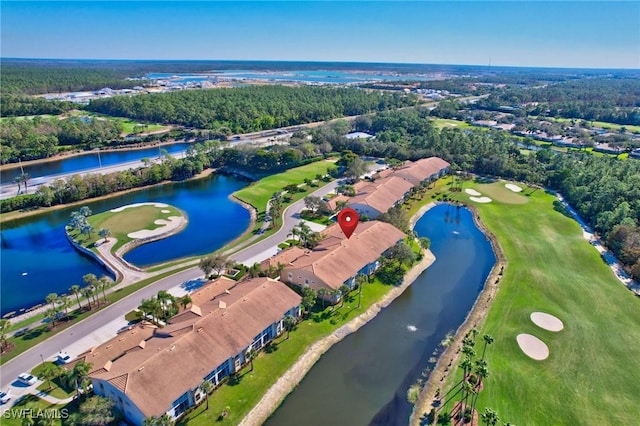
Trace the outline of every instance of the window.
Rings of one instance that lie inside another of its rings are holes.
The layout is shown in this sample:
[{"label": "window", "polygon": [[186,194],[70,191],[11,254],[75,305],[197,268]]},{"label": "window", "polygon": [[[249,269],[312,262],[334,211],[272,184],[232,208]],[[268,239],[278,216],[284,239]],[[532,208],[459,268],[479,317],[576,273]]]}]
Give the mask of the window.
[{"label": "window", "polygon": [[307,279],[304,280],[305,285],[309,285],[309,280]]},{"label": "window", "polygon": [[289,272],[288,275],[288,279],[291,280],[293,276],[291,272]]}]

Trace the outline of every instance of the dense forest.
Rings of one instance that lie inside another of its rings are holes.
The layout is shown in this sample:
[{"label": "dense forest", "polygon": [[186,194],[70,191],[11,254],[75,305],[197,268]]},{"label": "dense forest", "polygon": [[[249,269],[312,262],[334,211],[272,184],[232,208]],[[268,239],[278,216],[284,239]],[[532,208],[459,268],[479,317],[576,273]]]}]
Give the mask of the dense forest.
[{"label": "dense forest", "polygon": [[74,201],[106,194],[119,190],[155,183],[168,179],[184,179],[212,166],[243,170],[255,173],[271,173],[309,161],[333,151],[349,150],[362,155],[370,155],[399,160],[412,160],[432,156],[438,156],[450,162],[453,170],[463,171],[521,181],[536,185],[542,185],[561,192],[567,200],[594,229],[608,241],[609,246],[620,259],[626,263],[634,276],[640,279],[640,161],[598,157],[582,153],[559,154],[547,149],[525,155],[517,145],[519,140],[503,132],[469,129],[448,128],[439,130],[433,126],[427,109],[418,108],[398,111],[385,111],[372,116],[359,117],[354,124],[357,129],[377,134],[375,139],[345,139],[344,134],[352,129],[352,123],[341,121],[311,130],[312,141],[307,140],[305,132],[298,132],[292,137],[290,146],[275,146],[267,149],[251,147],[219,149],[218,141],[195,145],[184,159],[175,159],[167,156],[163,161],[138,170],[106,175],[77,176],[55,182],[50,188],[41,188],[34,194],[20,196],[0,201],[0,211],[5,212],[14,210]]},{"label": "dense forest", "polygon": [[96,147],[120,138],[122,127],[119,122],[104,119],[98,119],[87,117],[71,117],[63,119],[56,117],[47,118],[37,116],[32,119],[16,118],[10,118],[3,120],[0,129],[0,155],[2,164],[22,160],[29,160],[49,157],[57,153],[59,146],[75,146],[80,145],[87,148]]},{"label": "dense forest", "polygon": [[315,87],[310,86],[292,87],[270,85],[228,89],[193,90],[131,97],[123,96],[94,100],[87,106],[89,110],[115,116],[122,116],[144,121],[178,124],[190,127],[209,129],[227,129],[232,133],[243,133],[326,120],[343,116],[356,115],[374,111],[411,105],[417,102],[415,95],[406,95],[398,93],[373,93],[358,89]]},{"label": "dense forest", "polygon": [[591,78],[523,88],[509,87],[492,95],[476,104],[476,108],[500,111],[505,105],[509,107],[527,105],[526,110],[529,115],[534,115],[602,121],[625,125],[640,125],[640,79],[626,78]]},{"label": "dense forest", "polygon": [[403,160],[413,160],[430,156],[438,156],[452,163],[452,169],[515,180],[545,186],[561,192],[567,200],[579,213],[583,219],[608,241],[610,247],[619,258],[627,264],[635,277],[640,279],[640,161],[593,156],[585,153],[561,154],[545,149],[529,155],[523,154],[517,144],[519,140],[504,132],[469,129],[448,128],[438,131],[428,120],[428,111],[412,110],[380,112],[373,117],[360,117],[355,124],[358,129],[376,134],[376,138],[349,140],[339,136],[343,129],[335,130],[331,125],[313,130],[313,143],[329,145],[336,151],[347,149],[362,155],[382,156]]}]

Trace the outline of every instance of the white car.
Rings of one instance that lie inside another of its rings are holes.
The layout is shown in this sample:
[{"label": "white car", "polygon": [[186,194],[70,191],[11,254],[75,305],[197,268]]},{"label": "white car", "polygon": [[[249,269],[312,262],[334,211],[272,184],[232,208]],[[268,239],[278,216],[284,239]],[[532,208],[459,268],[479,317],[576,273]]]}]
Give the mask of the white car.
[{"label": "white car", "polygon": [[7,403],[10,399],[11,401],[11,396],[6,392],[0,391],[0,403],[3,404]]},{"label": "white car", "polygon": [[66,364],[70,362],[71,361],[71,357],[68,353],[64,352],[59,352],[57,356],[57,359],[58,363],[62,364]]},{"label": "white car", "polygon": [[37,381],[37,377],[33,376],[32,374],[26,373],[21,373],[18,377],[18,381],[29,386],[34,385]]}]

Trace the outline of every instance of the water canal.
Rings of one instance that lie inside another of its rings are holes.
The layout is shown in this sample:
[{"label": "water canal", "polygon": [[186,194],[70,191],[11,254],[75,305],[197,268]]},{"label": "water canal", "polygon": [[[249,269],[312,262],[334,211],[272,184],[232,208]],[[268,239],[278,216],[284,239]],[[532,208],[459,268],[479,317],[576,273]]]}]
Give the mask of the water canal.
[{"label": "water canal", "polygon": [[[59,160],[36,163],[27,165],[23,165],[24,172],[29,174],[32,179],[45,176],[63,174],[82,171],[94,168],[109,166],[143,159],[144,158],[154,159],[158,158],[160,154],[160,150],[165,150],[171,154],[185,152],[191,144],[187,143],[175,143],[159,146],[136,149],[117,150],[98,153],[96,152],[90,152],[80,155],[59,159]],[[21,169],[17,167],[0,171],[0,183],[5,184],[12,183],[14,178],[21,174]]]},{"label": "water canal", "polygon": [[495,260],[490,243],[476,226],[469,210],[448,205],[439,205],[426,213],[417,223],[415,229],[418,235],[430,238],[436,262],[420,276],[406,291],[369,323],[337,344],[326,353],[265,424],[272,426],[282,426],[303,424],[307,426],[342,425],[407,425],[412,409],[406,398],[407,389],[419,378],[422,370],[429,365],[429,358],[448,332],[456,329],[464,320],[482,288]]},{"label": "water canal", "polygon": [[[93,260],[80,254],[70,246],[63,231],[71,212],[80,208],[76,206],[50,212],[43,215],[25,218],[3,224],[0,236],[2,247],[2,256],[0,260],[1,285],[0,310],[2,314],[33,306],[43,302],[46,295],[52,292],[60,294],[67,292],[70,286],[77,284],[82,285],[82,276],[91,272],[99,276],[107,272]],[[230,177],[213,175],[202,179],[163,185],[102,200],[86,203],[95,214],[127,204],[152,201],[168,203],[186,212],[189,224],[183,231],[166,239],[140,246],[126,254],[125,258],[133,264],[144,266],[182,257],[207,253],[216,250],[239,235],[248,227],[250,216],[248,211],[228,198],[231,193],[247,185],[247,182]]]}]

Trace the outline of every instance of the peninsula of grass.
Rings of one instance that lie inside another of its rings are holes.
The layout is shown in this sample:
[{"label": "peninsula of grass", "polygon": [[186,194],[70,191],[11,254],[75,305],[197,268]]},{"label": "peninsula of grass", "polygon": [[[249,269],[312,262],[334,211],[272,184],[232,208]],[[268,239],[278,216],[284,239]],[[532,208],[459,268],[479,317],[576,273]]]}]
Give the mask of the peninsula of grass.
[{"label": "peninsula of grass", "polygon": [[[330,168],[335,167],[335,163],[324,160],[312,163],[263,178],[240,190],[233,193],[236,198],[253,206],[257,211],[258,215],[265,212],[268,200],[277,192],[282,191],[285,186],[292,184],[302,184],[305,179],[314,180],[317,175],[325,176]],[[299,194],[292,194],[294,197]]]},{"label": "peninsula of grass", "polygon": [[[464,186],[495,198],[490,204],[474,204],[464,192],[447,192],[448,197],[474,205],[482,221],[496,237],[505,254],[507,265],[479,335],[490,334],[495,340],[486,353],[490,376],[483,383],[476,409],[482,414],[487,406],[495,410],[503,422],[540,425],[573,424],[636,424],[640,414],[637,396],[640,392],[640,371],[637,367],[640,351],[640,318],[637,314],[640,301],[618,281],[598,253],[582,236],[582,232],[577,222],[561,213],[554,196],[542,190],[527,188],[517,196],[527,198],[527,203],[517,204],[500,201],[499,190],[507,191],[502,181],[489,185],[477,182],[466,182]],[[543,361],[536,361],[526,356],[515,341],[518,333],[529,333],[543,340],[549,348],[549,357]],[[564,324],[564,329],[556,333],[537,327],[529,318],[535,310],[557,316]],[[441,389],[445,392],[461,378],[459,374]],[[444,411],[451,411],[446,405]]]},{"label": "peninsula of grass", "polygon": [[167,221],[172,217],[185,217],[184,213],[174,207],[166,205],[159,206],[152,203],[147,204],[135,205],[125,208],[120,211],[115,211],[111,210],[98,214],[90,216],[87,219],[94,231],[90,234],[83,234],[80,230],[74,229],[68,230],[70,236],[79,243],[86,247],[93,247],[95,243],[104,240],[98,234],[99,230],[104,228],[110,230],[110,237],[116,238],[117,242],[112,249],[114,252],[123,245],[133,240],[129,235],[130,233],[143,230],[147,230],[151,231],[166,226],[162,223],[156,223],[156,221]]}]

